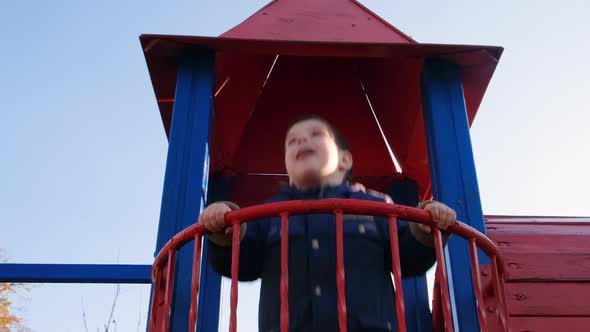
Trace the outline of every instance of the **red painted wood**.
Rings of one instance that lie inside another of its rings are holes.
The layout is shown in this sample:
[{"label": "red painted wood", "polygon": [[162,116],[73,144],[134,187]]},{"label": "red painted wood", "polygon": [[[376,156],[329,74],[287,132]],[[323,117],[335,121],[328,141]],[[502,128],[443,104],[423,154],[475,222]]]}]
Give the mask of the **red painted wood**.
[{"label": "red painted wood", "polygon": [[588,252],[590,244],[588,235],[566,234],[553,235],[549,234],[533,234],[511,233],[498,234],[493,232],[488,232],[488,236],[495,242],[496,242],[503,252],[548,252],[561,253]]},{"label": "red painted wood", "polygon": [[[511,217],[501,216],[499,217],[491,217],[492,220],[505,220],[505,222],[488,222],[488,236],[497,243],[503,254],[507,263],[508,281],[590,281],[590,223],[584,222],[585,218],[543,217]],[[553,222],[539,222],[543,220],[550,220]],[[572,222],[579,219],[581,222]]]},{"label": "red painted wood", "polygon": [[498,223],[488,225],[487,229],[490,234],[514,234],[526,236],[561,236],[565,235],[570,236],[586,236],[590,235],[590,224],[586,223],[546,223],[542,222],[528,223],[515,223],[507,222],[502,224]]},{"label": "red painted wood", "polygon": [[517,315],[536,316],[590,316],[590,283],[507,283],[505,286],[508,309],[511,316]]},{"label": "red painted wood", "polygon": [[377,42],[408,43],[414,42],[410,37],[401,32],[357,2],[352,0],[279,0],[272,2],[238,25],[226,32],[221,37],[280,40],[334,41]]},{"label": "red painted wood", "polygon": [[503,252],[507,267],[507,281],[547,281],[551,282],[562,281],[583,281],[590,282],[590,252],[571,253],[565,252],[553,253],[555,252],[535,252],[529,253],[521,252],[517,253],[505,251]]},{"label": "red painted wood", "polygon": [[485,218],[486,224],[491,228],[501,227],[506,224],[515,225],[529,225],[534,224],[555,225],[561,225],[565,224],[574,225],[586,225],[590,224],[590,217],[555,216],[529,216],[515,215],[517,216],[509,215],[486,215]]},{"label": "red painted wood", "polygon": [[[349,140],[355,160],[354,176],[388,176],[396,172],[366,98],[367,95],[388,142],[407,176],[417,181],[421,198],[430,196],[430,184],[428,160],[421,109],[419,80],[423,57],[440,57],[456,63],[464,68],[467,111],[471,120],[474,116],[502,49],[494,47],[405,43],[373,43],[365,41],[357,43],[350,39],[326,42],[310,41],[251,40],[230,38],[144,35],[141,39],[157,99],[163,101],[159,105],[165,128],[169,128],[172,109],[177,65],[173,57],[189,47],[209,48],[216,50],[216,85],[215,110],[211,146],[211,172],[223,172],[227,175],[243,175],[253,173],[285,173],[282,142],[289,122],[304,114],[315,113],[330,119]],[[273,187],[262,180],[253,186],[269,193]],[[237,200],[247,199],[247,195],[241,194]],[[282,0],[275,4],[281,6]]]},{"label": "red painted wood", "polygon": [[[388,175],[397,172],[390,158],[384,158],[379,162],[370,162],[376,158],[367,156],[388,156],[387,148],[361,89],[360,81],[354,73],[358,71],[355,60],[347,59],[287,57],[279,57],[264,92],[260,95],[256,107],[257,111],[253,113],[238,143],[235,160],[232,164],[232,168],[239,172],[280,173],[285,172],[284,157],[284,137],[290,123],[299,115],[305,113],[320,114],[340,130],[345,137],[356,137],[349,140],[350,148],[355,159],[354,174]],[[344,118],[341,112],[346,109],[348,115]],[[257,158],[252,158],[252,151],[256,151]],[[277,112],[277,105],[281,105],[281,112]],[[365,153],[368,159],[363,160]],[[328,101],[327,96],[333,97]],[[336,81],[340,83],[331,84]]]},{"label": "red painted wood", "polygon": [[561,331],[566,332],[588,332],[590,329],[590,317],[526,317],[512,317],[510,320],[512,332],[557,332]]}]

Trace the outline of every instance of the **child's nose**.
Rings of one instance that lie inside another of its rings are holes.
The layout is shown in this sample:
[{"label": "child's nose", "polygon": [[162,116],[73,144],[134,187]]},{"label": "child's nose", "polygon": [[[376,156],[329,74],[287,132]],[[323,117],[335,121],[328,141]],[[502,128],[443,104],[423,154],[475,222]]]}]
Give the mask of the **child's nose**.
[{"label": "child's nose", "polygon": [[297,138],[297,143],[299,144],[306,143],[307,141],[307,137],[303,136],[301,136]]}]

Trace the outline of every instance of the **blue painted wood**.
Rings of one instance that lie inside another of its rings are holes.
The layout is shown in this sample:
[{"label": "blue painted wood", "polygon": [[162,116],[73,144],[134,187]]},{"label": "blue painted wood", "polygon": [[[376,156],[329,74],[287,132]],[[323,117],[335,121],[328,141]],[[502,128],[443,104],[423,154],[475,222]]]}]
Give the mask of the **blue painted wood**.
[{"label": "blue painted wood", "polygon": [[405,314],[407,330],[409,331],[424,332],[432,332],[432,318],[429,306],[429,302],[427,284],[425,275],[419,277],[409,278],[402,280],[402,285],[404,292]]},{"label": "blue painted wood", "polygon": [[[484,222],[472,149],[460,70],[459,66],[440,60],[426,60],[424,66],[422,76],[422,91],[424,120],[428,145],[432,184],[434,198],[445,203],[456,211],[458,219],[485,234]],[[455,331],[469,332],[479,331],[468,251],[466,241],[456,237],[450,240],[447,246],[447,268],[450,275],[449,286],[451,293]],[[487,258],[480,254],[480,261],[483,265],[488,262]]]},{"label": "blue painted wood", "polygon": [[[221,278],[218,274],[214,272],[212,267],[208,259],[208,249],[209,251],[208,241],[204,241],[203,246],[200,285],[209,285],[206,287],[202,287],[200,291],[199,302],[199,310],[197,320],[197,332],[207,332],[218,331],[219,321],[219,310],[221,286]],[[210,179],[207,197],[207,203],[218,201],[228,200],[230,192],[230,182],[228,178],[221,175],[213,175]]]},{"label": "blue painted wood", "polygon": [[48,283],[103,283],[126,284],[147,284],[151,283],[151,265],[130,265],[76,264],[14,264],[4,263],[0,265],[0,282]]},{"label": "blue painted wood", "polygon": [[[204,206],[207,193],[209,153],[208,148],[213,90],[215,77],[214,52],[210,50],[199,50],[183,56],[178,67],[175,99],[170,132],[168,152],[157,242],[157,252],[174,235],[183,229],[196,222],[200,212]],[[188,328],[188,314],[190,302],[193,244],[191,243],[179,251],[176,262],[175,287],[173,298],[170,327],[172,332],[186,332]],[[206,304],[200,306],[200,311],[205,311],[209,318],[216,321],[219,309],[219,294],[208,294]],[[207,275],[200,289],[219,288],[220,278],[206,268],[203,273]]]}]

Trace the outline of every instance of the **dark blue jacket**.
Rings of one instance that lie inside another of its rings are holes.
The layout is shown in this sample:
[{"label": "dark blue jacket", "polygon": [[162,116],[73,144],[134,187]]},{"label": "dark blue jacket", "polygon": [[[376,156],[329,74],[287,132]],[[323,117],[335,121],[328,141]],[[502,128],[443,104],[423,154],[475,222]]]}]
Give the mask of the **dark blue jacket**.
[{"label": "dark blue jacket", "polygon": [[[316,214],[312,215],[294,215],[289,218],[289,302],[291,331],[338,331],[337,308],[335,217],[331,214]],[[386,218],[345,215],[343,224],[347,317],[348,331],[397,331],[394,290],[391,277],[391,257],[388,225]],[[262,279],[259,308],[259,330],[265,332],[279,332],[280,324],[280,217],[248,222],[246,233],[241,243],[239,281]],[[424,274],[435,262],[435,253],[433,249],[422,245],[414,239],[406,222],[400,221],[398,227],[402,273],[404,277]],[[359,192],[352,192],[347,184],[304,192],[286,187],[271,201],[302,200],[328,198],[347,198],[383,201],[371,195]],[[215,270],[225,276],[231,276],[231,248],[218,246],[210,242],[209,258]]]}]

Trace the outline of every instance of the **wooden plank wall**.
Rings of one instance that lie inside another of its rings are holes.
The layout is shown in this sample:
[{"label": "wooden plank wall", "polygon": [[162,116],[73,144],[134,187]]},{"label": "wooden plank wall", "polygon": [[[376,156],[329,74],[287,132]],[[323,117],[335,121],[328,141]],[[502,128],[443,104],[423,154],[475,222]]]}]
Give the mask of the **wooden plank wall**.
[{"label": "wooden plank wall", "polygon": [[556,331],[583,332],[590,332],[590,218],[532,217],[518,217],[486,216],[487,235],[500,246],[507,265],[508,277],[505,288],[512,332],[552,332]]}]

